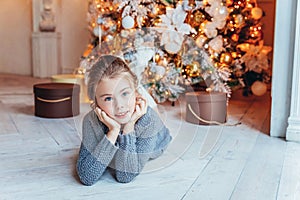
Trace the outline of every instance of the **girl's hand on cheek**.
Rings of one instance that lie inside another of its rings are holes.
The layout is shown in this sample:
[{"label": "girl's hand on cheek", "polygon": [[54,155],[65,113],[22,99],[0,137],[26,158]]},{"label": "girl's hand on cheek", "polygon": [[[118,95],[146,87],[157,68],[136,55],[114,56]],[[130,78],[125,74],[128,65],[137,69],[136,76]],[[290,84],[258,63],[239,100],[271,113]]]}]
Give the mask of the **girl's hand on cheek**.
[{"label": "girl's hand on cheek", "polygon": [[110,131],[115,131],[119,133],[121,126],[120,124],[110,117],[102,110],[98,107],[97,106],[95,110],[94,110],[98,117],[101,122],[102,122],[108,127]]},{"label": "girl's hand on cheek", "polygon": [[148,107],[146,99],[143,97],[137,97],[136,102],[135,110],[131,117],[131,120],[124,126],[123,133],[125,134],[133,131],[134,130],[134,126],[137,120],[143,116],[147,111],[147,107]]}]

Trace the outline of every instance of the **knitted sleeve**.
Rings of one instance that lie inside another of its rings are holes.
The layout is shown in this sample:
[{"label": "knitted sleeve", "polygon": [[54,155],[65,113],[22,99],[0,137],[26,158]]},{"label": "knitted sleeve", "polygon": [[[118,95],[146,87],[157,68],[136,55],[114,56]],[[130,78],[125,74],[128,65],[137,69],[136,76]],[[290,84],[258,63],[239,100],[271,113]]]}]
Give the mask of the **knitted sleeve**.
[{"label": "knitted sleeve", "polygon": [[92,124],[93,120],[87,119],[92,115],[87,115],[83,121],[83,128],[82,130],[83,136],[80,149],[76,167],[77,169],[77,173],[79,177],[81,182],[86,185],[92,185],[99,180],[105,170],[113,158],[118,148],[109,141],[100,126],[96,124]]},{"label": "knitted sleeve", "polygon": [[149,159],[153,159],[161,155],[168,145],[171,140],[171,135],[170,137],[169,131],[164,125],[156,113],[154,113],[155,111],[148,109],[147,115],[139,120],[134,132],[124,135],[119,135],[118,140],[119,148],[115,155],[116,178],[118,182],[127,183],[133,180],[142,170]]}]

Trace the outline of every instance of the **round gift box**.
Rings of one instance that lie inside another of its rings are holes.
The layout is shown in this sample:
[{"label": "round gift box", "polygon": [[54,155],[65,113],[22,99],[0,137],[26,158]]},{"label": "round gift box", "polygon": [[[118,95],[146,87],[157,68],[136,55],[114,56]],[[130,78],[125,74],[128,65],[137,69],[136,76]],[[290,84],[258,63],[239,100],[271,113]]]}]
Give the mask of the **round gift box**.
[{"label": "round gift box", "polygon": [[[203,125],[211,125],[221,123],[225,123],[227,118],[227,97],[226,93],[218,92],[210,92],[201,91],[197,92],[188,92],[185,94],[186,100],[186,121],[187,121],[191,123]],[[199,120],[199,118],[201,119],[203,120]]]},{"label": "round gift box", "polygon": [[70,117],[78,115],[80,112],[79,99],[80,87],[78,84],[64,83],[42,83],[34,85],[34,93],[35,111],[35,115],[40,117],[51,118],[59,118]]}]

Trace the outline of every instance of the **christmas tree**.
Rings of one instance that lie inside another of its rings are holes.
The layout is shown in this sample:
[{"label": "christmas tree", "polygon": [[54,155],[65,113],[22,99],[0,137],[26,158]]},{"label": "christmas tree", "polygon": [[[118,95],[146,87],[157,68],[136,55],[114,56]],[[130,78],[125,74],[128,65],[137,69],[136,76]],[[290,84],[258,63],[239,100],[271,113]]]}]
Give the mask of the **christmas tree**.
[{"label": "christmas tree", "polygon": [[111,1],[97,0],[89,0],[88,22],[91,35],[91,42],[83,55],[82,68],[87,70],[96,57],[102,54],[114,54],[124,58],[136,73],[142,76],[141,82],[148,90],[157,102],[163,102],[167,100],[175,101],[188,85],[196,89],[204,89],[208,91],[217,91],[226,92],[229,97],[232,88],[243,87],[246,95],[251,93],[250,87],[260,82],[262,86],[270,80],[270,73],[268,55],[272,48],[263,45],[262,25],[260,21],[263,16],[263,11],[258,6],[255,0],[217,0],[189,1],[167,0],[163,1],[137,0],[115,0]]}]

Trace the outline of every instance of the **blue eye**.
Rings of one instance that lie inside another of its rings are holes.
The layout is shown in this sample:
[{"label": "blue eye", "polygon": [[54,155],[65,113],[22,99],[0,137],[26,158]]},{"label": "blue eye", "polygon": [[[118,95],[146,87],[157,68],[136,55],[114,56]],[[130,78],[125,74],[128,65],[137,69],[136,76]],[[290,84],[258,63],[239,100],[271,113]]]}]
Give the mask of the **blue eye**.
[{"label": "blue eye", "polygon": [[106,101],[112,101],[114,99],[111,97],[107,97],[103,100]]},{"label": "blue eye", "polygon": [[122,95],[124,96],[128,96],[129,94],[129,92],[123,92]]}]

